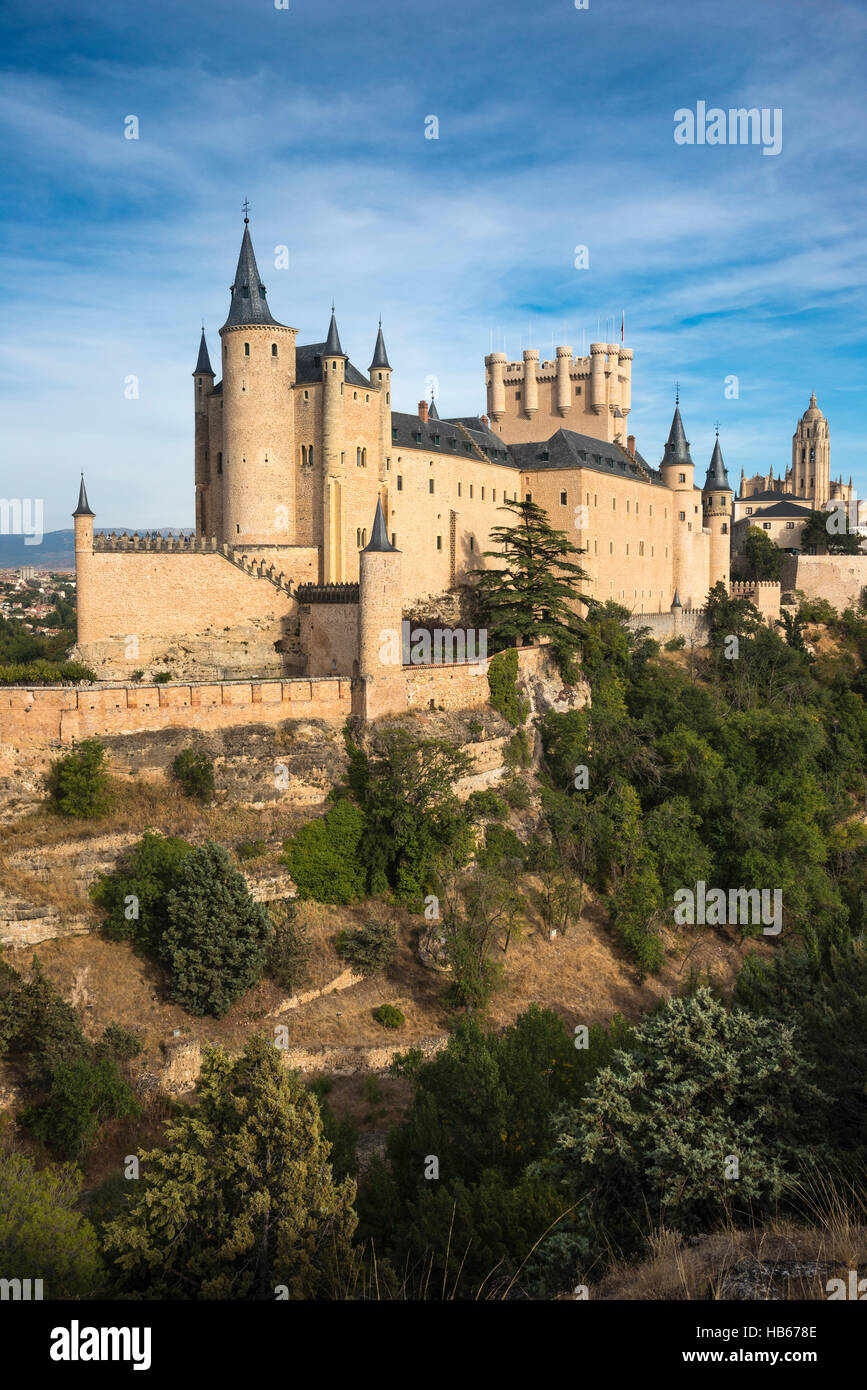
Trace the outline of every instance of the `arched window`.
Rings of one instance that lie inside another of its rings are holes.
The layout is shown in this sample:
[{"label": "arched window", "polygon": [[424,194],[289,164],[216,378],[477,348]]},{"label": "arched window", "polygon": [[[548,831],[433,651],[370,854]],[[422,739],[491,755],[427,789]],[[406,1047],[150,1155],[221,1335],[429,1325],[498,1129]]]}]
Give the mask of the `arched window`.
[{"label": "arched window", "polygon": [[272,357],[278,357],[278,348],[276,343],[272,343],[271,349],[271,353]]},{"label": "arched window", "polygon": [[356,538],[357,547],[361,549],[361,528],[357,528]]},{"label": "arched window", "polygon": [[367,534],[366,528],[362,530],[362,547],[367,546]]},{"label": "arched window", "polygon": [[362,449],[362,467],[366,468],[367,464],[366,451],[366,447]]},{"label": "arched window", "polygon": [[357,467],[361,467],[361,458],[362,452],[360,446],[357,449]]},{"label": "arched window", "polygon": [[248,357],[250,356],[250,346],[249,342],[245,342],[244,347],[244,355]]},{"label": "arched window", "polygon": [[308,465],[312,466],[314,462],[314,448],[312,444],[308,448]]}]

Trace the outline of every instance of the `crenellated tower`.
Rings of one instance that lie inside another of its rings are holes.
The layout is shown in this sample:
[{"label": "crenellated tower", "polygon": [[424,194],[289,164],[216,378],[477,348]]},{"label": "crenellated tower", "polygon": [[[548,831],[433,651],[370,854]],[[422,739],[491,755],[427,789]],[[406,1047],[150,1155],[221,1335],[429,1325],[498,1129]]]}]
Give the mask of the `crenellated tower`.
[{"label": "crenellated tower", "polygon": [[295,533],[294,498],[294,398],[296,330],[278,323],[271,314],[258,270],[249,232],[249,218],[244,216],[245,228],[226,322],[220,330],[222,345],[222,459],[223,537],[230,546],[256,549],[291,546]]}]

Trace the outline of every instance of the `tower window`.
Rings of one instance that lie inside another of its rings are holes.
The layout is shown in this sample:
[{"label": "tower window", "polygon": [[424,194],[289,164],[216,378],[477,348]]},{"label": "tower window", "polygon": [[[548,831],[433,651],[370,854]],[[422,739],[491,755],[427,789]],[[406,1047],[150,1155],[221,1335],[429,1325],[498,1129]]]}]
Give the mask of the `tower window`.
[{"label": "tower window", "polygon": [[248,357],[250,356],[250,344],[247,342],[245,342],[244,347],[244,355]]},{"label": "tower window", "polygon": [[470,483],[469,492],[470,499],[473,499],[474,493],[474,485]]},{"label": "tower window", "polygon": [[358,395],[357,391],[353,391],[353,399],[356,400],[358,399]]},{"label": "tower window", "polygon": [[402,491],[402,486],[403,480],[401,475],[397,475],[396,482],[398,492]]},{"label": "tower window", "polygon": [[721,534],[728,534],[728,527],[727,523],[723,523],[721,527]]},{"label": "tower window", "polygon": [[474,545],[474,536],[469,536],[469,548],[471,552],[474,551],[475,546]]},{"label": "tower window", "polygon": [[457,482],[457,496],[461,498],[462,492],[462,486],[461,482]]},{"label": "tower window", "polygon": [[434,493],[434,480],[432,477],[429,481],[429,493],[432,494]]},{"label": "tower window", "polygon": [[684,511],[680,511],[678,515],[679,515],[679,519],[681,522],[685,520],[686,519],[686,515]]},{"label": "tower window", "polygon": [[567,491],[561,491],[560,496],[560,501],[561,505],[567,505]]},{"label": "tower window", "polygon": [[495,503],[496,501],[496,489],[492,489],[492,499]]},{"label": "tower window", "polygon": [[223,469],[223,457],[222,452],[218,452],[217,459],[217,473],[222,475]]},{"label": "tower window", "polygon": [[683,484],[686,480],[685,473],[678,473],[678,481]]},{"label": "tower window", "polygon": [[276,343],[272,343],[271,348],[271,353],[272,357],[278,357],[278,348]]},{"label": "tower window", "polygon": [[360,445],[357,449],[357,467],[361,467],[362,453]]},{"label": "tower window", "polygon": [[485,488],[483,485],[481,488],[481,500],[485,500]]},{"label": "tower window", "polygon": [[392,533],[391,538],[391,542],[392,546],[396,546],[396,533]]},{"label": "tower window", "polygon": [[436,538],[436,547],[438,551],[442,551],[442,538],[440,534]]},{"label": "tower window", "polygon": [[532,493],[527,492],[529,493],[526,493],[525,498],[526,502],[532,502]]}]

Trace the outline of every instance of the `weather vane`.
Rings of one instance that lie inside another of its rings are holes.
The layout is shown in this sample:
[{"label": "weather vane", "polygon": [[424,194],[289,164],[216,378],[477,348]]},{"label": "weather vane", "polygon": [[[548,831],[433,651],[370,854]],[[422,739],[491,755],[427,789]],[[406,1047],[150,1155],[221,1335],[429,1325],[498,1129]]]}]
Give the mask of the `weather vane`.
[{"label": "weather vane", "polygon": [[249,201],[245,198],[243,205],[244,218],[245,224],[249,222],[249,216],[248,218],[249,208]]}]

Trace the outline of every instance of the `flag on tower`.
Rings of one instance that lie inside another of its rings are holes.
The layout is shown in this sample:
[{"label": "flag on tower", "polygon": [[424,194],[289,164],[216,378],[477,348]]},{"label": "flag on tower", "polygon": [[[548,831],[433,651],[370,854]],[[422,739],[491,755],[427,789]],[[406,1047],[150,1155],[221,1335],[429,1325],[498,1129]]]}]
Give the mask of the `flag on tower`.
[{"label": "flag on tower", "polygon": [[625,311],[622,311],[621,332],[621,342],[624,343],[625,321]]}]

